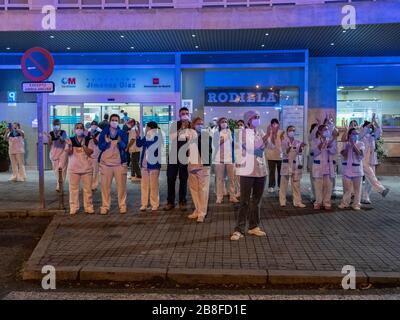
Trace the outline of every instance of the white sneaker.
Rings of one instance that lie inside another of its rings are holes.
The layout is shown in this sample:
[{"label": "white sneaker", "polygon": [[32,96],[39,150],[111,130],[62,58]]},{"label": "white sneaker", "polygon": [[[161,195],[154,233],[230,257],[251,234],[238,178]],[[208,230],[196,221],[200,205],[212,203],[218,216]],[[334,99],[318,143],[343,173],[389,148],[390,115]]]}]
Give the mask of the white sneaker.
[{"label": "white sneaker", "polygon": [[152,207],[151,211],[154,211],[152,212],[158,211],[159,208],[157,207]]},{"label": "white sneaker", "polygon": [[100,214],[103,215],[107,215],[109,210],[105,208],[101,208],[100,210]]},{"label": "white sneaker", "polygon": [[301,203],[297,204],[295,204],[294,207],[300,208],[304,208],[307,206],[305,204]]},{"label": "white sneaker", "polygon": [[229,201],[232,203],[239,203],[239,201],[236,197],[232,196],[233,197],[230,197]]},{"label": "white sneaker", "polygon": [[235,231],[230,238],[231,241],[236,241],[240,239],[241,238],[243,238],[243,234],[237,231]]},{"label": "white sneaker", "polygon": [[16,177],[12,177],[7,180],[9,181],[13,181],[13,182],[17,181],[17,178]]},{"label": "white sneaker", "polygon": [[190,218],[188,219],[197,219],[198,218],[198,214],[195,212],[194,212],[186,217]]},{"label": "white sneaker", "polygon": [[268,188],[268,193],[273,193],[274,192],[274,188]]},{"label": "white sneaker", "polygon": [[147,210],[147,207],[143,206],[141,206],[139,210],[142,211],[142,212]]},{"label": "white sneaker", "polygon": [[360,211],[361,209],[361,207],[359,206],[352,206],[352,209],[356,211]]},{"label": "white sneaker", "polygon": [[70,213],[70,215],[76,215],[78,211],[79,210],[71,210]]},{"label": "white sneaker", "polygon": [[196,221],[200,223],[203,223],[205,219],[205,216],[201,215],[198,216]]},{"label": "white sneaker", "polygon": [[262,237],[262,236],[266,236],[266,233],[259,228],[260,227],[256,227],[252,229],[247,232],[251,235],[259,236]]},{"label": "white sneaker", "polygon": [[221,204],[223,202],[223,198],[217,198],[216,203],[217,204]]}]

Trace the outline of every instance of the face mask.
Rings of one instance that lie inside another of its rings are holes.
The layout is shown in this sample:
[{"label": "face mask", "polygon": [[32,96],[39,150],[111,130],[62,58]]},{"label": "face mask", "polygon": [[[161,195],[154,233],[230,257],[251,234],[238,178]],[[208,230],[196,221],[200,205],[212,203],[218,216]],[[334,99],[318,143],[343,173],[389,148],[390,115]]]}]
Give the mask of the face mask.
[{"label": "face mask", "polygon": [[190,119],[189,115],[185,115],[187,114],[181,116],[181,120],[185,121],[189,121]]},{"label": "face mask", "polygon": [[328,138],[329,138],[331,134],[330,133],[328,130],[324,130],[326,131],[323,131],[323,137]]},{"label": "face mask", "polygon": [[61,130],[60,129],[60,125],[56,125],[53,127],[55,131]]},{"label": "face mask", "polygon": [[195,129],[197,132],[202,132],[200,131],[204,129],[204,126],[202,125],[197,125],[196,124]]},{"label": "face mask", "polygon": [[92,125],[91,127],[91,131],[94,132],[96,131],[98,127],[96,125]]},{"label": "face mask", "polygon": [[225,129],[229,126],[228,125],[227,123],[221,123],[221,129]]},{"label": "face mask", "polygon": [[357,142],[359,137],[358,134],[356,135],[352,135],[351,138],[353,142]]},{"label": "face mask", "polygon": [[117,122],[119,121],[111,121],[110,126],[115,129],[117,128],[119,123]]},{"label": "face mask", "polygon": [[373,133],[373,129],[372,128],[368,128],[367,132],[371,134]]},{"label": "face mask", "polygon": [[75,131],[76,135],[80,137],[83,136],[83,129],[76,129]]},{"label": "face mask", "polygon": [[240,130],[245,128],[244,127],[243,125],[239,125],[239,128]]},{"label": "face mask", "polygon": [[256,128],[261,124],[261,120],[259,118],[257,119],[253,119],[252,121],[252,125],[255,129]]},{"label": "face mask", "polygon": [[289,131],[287,135],[289,136],[287,137],[293,138],[295,136],[295,132],[293,131]]}]

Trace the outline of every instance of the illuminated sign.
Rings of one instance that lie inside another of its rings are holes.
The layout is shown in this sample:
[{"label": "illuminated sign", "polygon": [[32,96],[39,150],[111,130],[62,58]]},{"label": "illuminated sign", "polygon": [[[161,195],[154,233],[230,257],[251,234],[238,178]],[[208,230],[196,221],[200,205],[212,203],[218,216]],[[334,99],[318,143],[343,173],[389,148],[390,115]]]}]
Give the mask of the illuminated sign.
[{"label": "illuminated sign", "polygon": [[266,89],[242,88],[225,88],[209,89],[209,88],[205,90],[205,106],[219,106],[217,105],[225,106],[272,106],[279,105],[280,90],[273,88]]}]

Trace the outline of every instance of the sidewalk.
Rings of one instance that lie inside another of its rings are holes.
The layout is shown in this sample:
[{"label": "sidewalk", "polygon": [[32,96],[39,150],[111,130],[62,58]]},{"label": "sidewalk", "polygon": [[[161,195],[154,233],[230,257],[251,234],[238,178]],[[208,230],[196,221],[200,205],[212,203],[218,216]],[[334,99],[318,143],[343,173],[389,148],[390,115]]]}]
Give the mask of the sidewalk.
[{"label": "sidewalk", "polygon": [[[335,209],[331,212],[313,211],[307,198],[304,202],[309,206],[303,210],[289,206],[280,209],[276,196],[265,193],[262,203],[261,226],[267,233],[267,237],[259,238],[247,235],[238,242],[230,242],[229,237],[235,226],[235,217],[238,207],[227,202],[216,206],[214,193],[210,192],[209,213],[204,224],[199,224],[186,218],[191,211],[183,212],[177,209],[171,212],[139,213],[139,185],[130,183],[128,192],[129,210],[126,215],[120,215],[114,210],[107,216],[78,214],[72,217],[66,214],[56,215],[32,255],[24,270],[24,279],[42,279],[41,268],[45,265],[56,266],[58,280],[98,280],[121,281],[164,280],[190,285],[198,283],[219,284],[233,283],[242,284],[332,284],[340,286],[342,278],[341,270],[344,265],[353,265],[357,272],[357,283],[392,284],[400,282],[400,226],[398,177],[383,177],[382,182],[392,188],[386,200],[376,193],[372,197],[373,204],[366,206],[359,212]],[[165,172],[161,172],[161,200],[166,199],[166,189]],[[99,207],[100,201],[98,191],[95,197],[95,208]],[[308,188],[306,176],[303,185],[303,194]],[[112,206],[116,209],[115,196]],[[338,180],[339,189],[342,183]]]}]

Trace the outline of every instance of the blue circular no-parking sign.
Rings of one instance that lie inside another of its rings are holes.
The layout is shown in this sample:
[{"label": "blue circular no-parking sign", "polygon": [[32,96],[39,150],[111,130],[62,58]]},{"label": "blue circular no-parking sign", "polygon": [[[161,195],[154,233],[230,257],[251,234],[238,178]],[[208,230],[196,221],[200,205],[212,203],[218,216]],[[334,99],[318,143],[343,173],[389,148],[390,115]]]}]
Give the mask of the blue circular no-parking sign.
[{"label": "blue circular no-parking sign", "polygon": [[23,56],[21,62],[21,68],[22,72],[27,79],[31,81],[44,81],[50,77],[54,69],[54,60],[50,52],[43,48],[39,47],[35,47],[26,51]]}]

